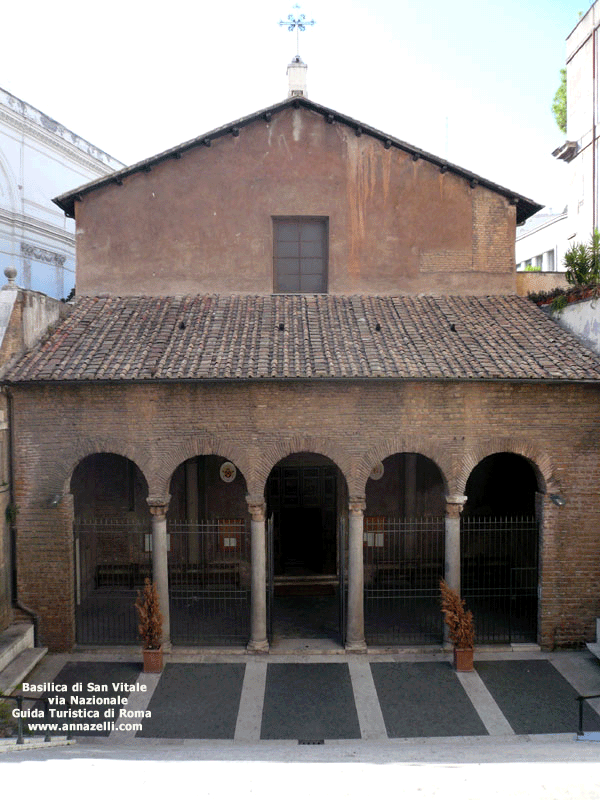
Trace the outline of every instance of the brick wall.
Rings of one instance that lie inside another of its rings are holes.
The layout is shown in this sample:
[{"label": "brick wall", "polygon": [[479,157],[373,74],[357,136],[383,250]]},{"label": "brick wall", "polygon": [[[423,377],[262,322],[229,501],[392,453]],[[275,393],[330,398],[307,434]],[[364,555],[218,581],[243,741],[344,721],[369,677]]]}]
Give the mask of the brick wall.
[{"label": "brick wall", "polygon": [[258,119],[241,129],[239,136],[217,137],[210,146],[190,148],[180,159],[170,159],[125,178],[122,185],[111,183],[85,195],[76,203],[77,233],[77,295],[145,295],[200,294],[207,292],[270,294],[273,290],[273,217],[315,216],[328,218],[328,291],[334,294],[388,294],[437,293],[498,294],[514,292],[515,210],[504,197],[465,178],[394,147],[387,149],[381,141],[340,123],[328,124],[322,115],[311,110],[287,108],[269,121]]},{"label": "brick wall", "polygon": [[484,383],[319,382],[289,383],[147,385],[113,386],[13,387],[15,428],[15,491],[18,507],[18,579],[20,599],[42,615],[42,640],[56,651],[73,645],[73,589],[72,502],[68,496],[57,508],[49,508],[45,501],[52,494],[69,490],[72,471],[80,460],[92,452],[114,452],[134,460],[147,482],[150,496],[166,496],[176,466],[195,455],[214,453],[234,462],[243,475],[250,494],[262,494],[271,468],[287,454],[302,451],[321,453],[334,461],[345,476],[349,496],[363,495],[372,465],[396,452],[419,452],[437,464],[449,494],[462,494],[472,469],[487,455],[504,451],[519,453],[533,462],[541,492],[561,492],[568,501],[562,509],[544,499],[541,550],[541,608],[540,643],[547,648],[593,639],[595,618],[600,615],[600,504],[597,491],[600,478],[600,465],[596,443],[600,424],[599,390],[591,386],[519,385]]}]

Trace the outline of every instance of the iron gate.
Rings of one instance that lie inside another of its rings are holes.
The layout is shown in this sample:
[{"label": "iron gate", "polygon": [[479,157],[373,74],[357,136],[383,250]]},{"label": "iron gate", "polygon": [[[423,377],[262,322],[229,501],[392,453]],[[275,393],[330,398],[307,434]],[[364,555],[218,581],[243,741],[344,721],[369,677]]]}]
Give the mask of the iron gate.
[{"label": "iron gate", "polygon": [[443,639],[443,624],[439,599],[439,583],[444,571],[445,517],[394,518],[366,516],[364,522],[364,567],[365,635],[368,644],[396,645],[409,644],[440,644]]},{"label": "iron gate", "polygon": [[151,530],[150,523],[121,519],[97,519],[85,520],[77,519],[74,524],[76,639],[79,644],[132,644],[139,641],[137,617],[134,605],[138,590],[143,586],[144,578],[152,576],[151,559]]},{"label": "iron gate", "polygon": [[537,520],[533,517],[484,518],[467,516],[461,519],[461,580],[462,594],[467,606],[473,613],[476,632],[476,643],[535,642],[537,637],[538,594],[538,553],[539,529]]},{"label": "iron gate", "polygon": [[273,620],[274,608],[273,610],[275,588],[274,583],[274,517],[272,513],[267,521],[266,540],[267,578],[267,635],[269,643],[273,643]]},{"label": "iron gate", "polygon": [[250,634],[250,591],[251,587],[250,536],[245,519],[218,519],[198,522],[177,522],[168,524],[169,540],[169,581],[170,591],[171,637],[174,644],[246,644]]},{"label": "iron gate", "polygon": [[339,610],[339,633],[342,646],[345,646],[346,640],[346,620],[347,598],[347,582],[346,578],[347,570],[347,522],[344,517],[340,517],[338,524],[338,577],[339,581],[338,588]]}]

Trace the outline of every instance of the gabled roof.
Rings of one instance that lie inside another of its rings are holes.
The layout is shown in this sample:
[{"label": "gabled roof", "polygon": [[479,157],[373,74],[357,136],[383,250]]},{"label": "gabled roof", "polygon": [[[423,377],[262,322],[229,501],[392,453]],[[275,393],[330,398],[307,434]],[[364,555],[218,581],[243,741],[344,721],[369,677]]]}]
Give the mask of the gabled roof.
[{"label": "gabled roof", "polygon": [[516,296],[482,297],[286,295],[256,296],[206,296],[186,297],[101,297],[79,299],[72,313],[47,340],[34,347],[4,376],[7,383],[67,382],[212,381],[350,379],[401,379],[406,380],[600,382],[600,358],[526,299]]},{"label": "gabled roof", "polygon": [[481,185],[507,198],[517,206],[517,224],[521,223],[543,207],[535,202],[447,161],[333,110],[315,103],[304,97],[293,97],[218,128],[161,153],[114,173],[107,177],[93,181],[75,190],[64,194],[53,200],[63,210],[68,217],[74,217],[74,203],[99,188],[114,183],[118,185],[129,176],[137,172],[149,172],[155,164],[178,158],[186,151],[198,147],[209,147],[212,141],[227,135],[238,135],[241,129],[261,119],[268,122],[274,115],[290,107],[306,108],[322,115],[328,123],[339,123],[349,126],[359,135],[368,135],[381,141],[386,148],[397,148],[411,155],[416,159],[423,159],[445,171],[451,172],[476,185]]}]

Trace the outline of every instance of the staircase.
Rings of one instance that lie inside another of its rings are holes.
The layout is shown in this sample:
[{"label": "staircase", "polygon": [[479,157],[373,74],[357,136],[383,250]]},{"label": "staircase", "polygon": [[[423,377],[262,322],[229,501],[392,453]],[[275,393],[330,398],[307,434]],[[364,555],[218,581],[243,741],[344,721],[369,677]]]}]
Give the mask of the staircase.
[{"label": "staircase", "polygon": [[600,618],[596,618],[596,642],[586,643],[587,648],[600,660]]},{"label": "staircase", "polygon": [[47,648],[35,647],[33,625],[26,623],[16,623],[0,633],[0,694],[8,694],[25,679],[47,652]]}]

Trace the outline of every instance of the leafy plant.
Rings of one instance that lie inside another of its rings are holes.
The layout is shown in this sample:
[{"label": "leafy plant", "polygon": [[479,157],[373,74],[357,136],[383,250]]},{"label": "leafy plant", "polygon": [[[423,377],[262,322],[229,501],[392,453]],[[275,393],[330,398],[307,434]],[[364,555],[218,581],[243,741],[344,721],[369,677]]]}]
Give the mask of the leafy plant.
[{"label": "leafy plant", "polygon": [[592,234],[588,244],[574,243],[565,253],[563,263],[566,268],[566,281],[572,285],[588,285],[597,283],[600,276],[600,232],[596,229]]},{"label": "leafy plant", "polygon": [[568,304],[568,300],[566,294],[559,294],[553,298],[551,304],[551,309],[559,314]]},{"label": "leafy plant", "polygon": [[441,607],[449,633],[449,638],[457,649],[472,649],[474,644],[474,625],[472,612],[466,609],[464,600],[442,579],[440,583],[441,599]]},{"label": "leafy plant", "polygon": [[146,649],[151,650],[156,650],[160,648],[162,641],[162,617],[156,584],[150,582],[150,579],[146,576],[143,590],[139,592],[135,604],[139,620],[138,631]]},{"label": "leafy plant", "polygon": [[567,131],[567,97],[566,74],[566,68],[560,69],[561,82],[554,96],[551,109],[558,127],[564,135]]}]

